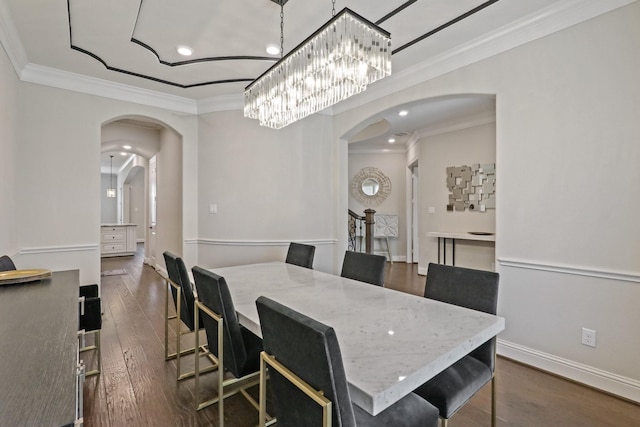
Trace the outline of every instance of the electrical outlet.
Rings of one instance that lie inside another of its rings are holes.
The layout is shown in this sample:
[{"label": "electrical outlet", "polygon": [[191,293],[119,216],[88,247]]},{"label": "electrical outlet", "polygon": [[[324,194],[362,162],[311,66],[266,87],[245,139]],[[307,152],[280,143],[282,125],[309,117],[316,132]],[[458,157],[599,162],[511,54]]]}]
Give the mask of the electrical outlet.
[{"label": "electrical outlet", "polygon": [[586,328],[582,328],[582,344],[588,346],[592,347],[596,347],[596,331],[591,329]]}]

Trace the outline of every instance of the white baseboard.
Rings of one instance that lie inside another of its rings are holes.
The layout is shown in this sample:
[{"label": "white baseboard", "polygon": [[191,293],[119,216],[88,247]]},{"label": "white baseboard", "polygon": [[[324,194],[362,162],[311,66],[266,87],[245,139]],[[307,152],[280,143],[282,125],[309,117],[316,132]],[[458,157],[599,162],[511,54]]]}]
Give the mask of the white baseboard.
[{"label": "white baseboard", "polygon": [[497,339],[497,353],[502,356],[566,378],[632,401],[640,403],[640,381],[589,366],[517,344]]}]

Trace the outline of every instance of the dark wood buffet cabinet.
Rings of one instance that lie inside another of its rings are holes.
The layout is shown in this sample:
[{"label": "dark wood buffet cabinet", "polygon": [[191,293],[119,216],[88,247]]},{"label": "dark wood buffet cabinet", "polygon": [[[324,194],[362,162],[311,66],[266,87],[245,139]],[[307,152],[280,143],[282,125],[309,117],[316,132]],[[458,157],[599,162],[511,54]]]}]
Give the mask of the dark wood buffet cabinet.
[{"label": "dark wood buffet cabinet", "polygon": [[84,369],[78,357],[79,344],[78,340],[79,280],[79,270],[53,272],[52,277],[32,282],[0,286],[0,426],[65,426],[82,425],[82,389],[84,378]]}]

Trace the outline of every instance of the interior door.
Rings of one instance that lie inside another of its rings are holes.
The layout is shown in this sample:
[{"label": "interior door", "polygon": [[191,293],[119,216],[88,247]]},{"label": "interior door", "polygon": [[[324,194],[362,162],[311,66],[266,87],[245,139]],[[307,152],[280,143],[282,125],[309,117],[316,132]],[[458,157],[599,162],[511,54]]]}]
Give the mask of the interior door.
[{"label": "interior door", "polygon": [[419,208],[418,210],[419,200],[418,198],[419,194],[418,187],[419,179],[418,170],[418,166],[414,166],[412,169],[412,239],[412,263],[418,263],[419,259],[419,234],[418,230],[419,216]]},{"label": "interior door", "polygon": [[157,162],[156,155],[149,160],[149,224],[148,249],[147,247],[149,263],[154,269],[156,265],[156,249],[157,241],[156,237],[157,199]]}]

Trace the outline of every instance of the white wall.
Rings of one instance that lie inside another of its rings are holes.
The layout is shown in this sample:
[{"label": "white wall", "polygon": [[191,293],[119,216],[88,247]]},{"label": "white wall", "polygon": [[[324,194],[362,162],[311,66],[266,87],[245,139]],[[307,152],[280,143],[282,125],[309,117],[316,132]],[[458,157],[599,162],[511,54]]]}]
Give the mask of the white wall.
[{"label": "white wall", "polygon": [[[204,267],[224,266],[252,262],[284,260],[289,242],[296,241],[316,245],[314,268],[326,271],[334,271],[334,252],[335,234],[332,221],[333,217],[336,180],[332,171],[334,163],[334,143],[331,139],[331,120],[328,116],[317,114],[280,130],[274,130],[259,126],[257,121],[244,118],[242,111],[226,111],[199,116],[199,122],[199,242],[199,262]],[[217,214],[209,214],[209,204],[217,204]]]},{"label": "white wall", "polygon": [[[640,372],[637,361],[640,354],[640,341],[633,326],[640,324],[640,263],[640,223],[637,219],[640,198],[633,196],[633,183],[640,182],[640,122],[636,119],[640,106],[640,25],[640,4],[636,3],[493,57],[433,79],[337,115],[334,122],[336,135],[343,135],[354,126],[377,112],[405,102],[458,93],[496,94],[496,157],[497,169],[496,252],[501,280],[499,314],[506,318],[506,330],[499,336],[501,353],[640,401]],[[580,344],[582,326],[598,330],[598,345],[595,349]],[[343,187],[348,185],[346,174],[342,172]],[[346,204],[346,189],[341,196]]]},{"label": "white wall", "polygon": [[156,227],[157,233],[156,258],[157,268],[165,268],[162,253],[168,250],[175,254],[182,254],[183,239],[182,234],[182,215],[183,197],[182,190],[183,186],[182,177],[182,142],[180,136],[168,129],[162,129],[160,133],[160,150],[156,157],[157,161],[156,167],[157,185],[157,220]]},{"label": "white wall", "polygon": [[[480,231],[495,232],[496,211],[492,208],[484,212],[474,211],[447,211],[449,191],[446,182],[446,168],[450,166],[495,163],[496,149],[495,123],[482,125],[426,137],[419,141],[420,188],[419,204],[420,220],[419,224],[420,236],[420,258],[419,263],[421,271],[425,275],[428,262],[438,262],[438,239],[426,236],[428,232],[436,231],[457,232]],[[456,265],[493,271],[495,262],[495,247],[493,243],[461,240],[456,241]],[[452,250],[450,239],[447,244],[447,262],[451,264]],[[428,213],[430,207],[434,208],[434,213]]]},{"label": "white wall", "polygon": [[[17,172],[18,120],[18,105],[20,101],[19,81],[15,72],[3,49],[0,50],[0,98],[0,207],[0,256],[6,254],[12,257],[19,251],[19,240],[17,230],[17,219],[16,198],[19,191],[17,179]],[[14,259],[18,268],[27,266],[22,265]]]},{"label": "white wall", "polygon": [[[377,214],[398,215],[398,238],[389,238],[390,249],[394,261],[406,261],[407,250],[406,227],[406,185],[405,181],[406,175],[406,153],[402,152],[395,153],[349,153],[348,173],[351,180],[363,167],[376,167],[391,180],[391,193],[380,205],[369,207],[363,205],[349,193],[349,209],[364,217],[364,210],[370,208],[375,210]],[[374,252],[383,255],[387,255],[385,242],[380,239],[374,239]]]}]

